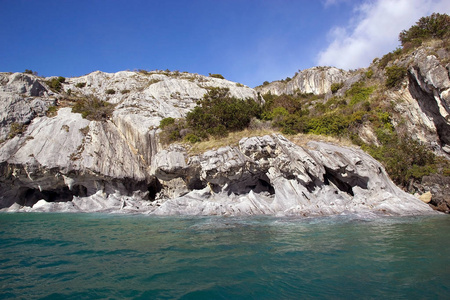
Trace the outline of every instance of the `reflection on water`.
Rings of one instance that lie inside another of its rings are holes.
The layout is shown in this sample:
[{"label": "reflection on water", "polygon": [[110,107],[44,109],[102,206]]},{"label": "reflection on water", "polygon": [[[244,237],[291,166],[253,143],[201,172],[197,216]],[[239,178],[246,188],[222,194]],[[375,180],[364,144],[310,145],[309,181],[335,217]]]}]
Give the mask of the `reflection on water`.
[{"label": "reflection on water", "polygon": [[450,291],[450,220],[448,216],[404,218],[359,219],[355,217],[334,217],[305,219],[264,217],[242,218],[202,217],[160,217],[87,214],[0,214],[0,298],[106,298],[135,298],[192,299],[205,298],[296,299],[300,297],[341,298],[446,298]]}]

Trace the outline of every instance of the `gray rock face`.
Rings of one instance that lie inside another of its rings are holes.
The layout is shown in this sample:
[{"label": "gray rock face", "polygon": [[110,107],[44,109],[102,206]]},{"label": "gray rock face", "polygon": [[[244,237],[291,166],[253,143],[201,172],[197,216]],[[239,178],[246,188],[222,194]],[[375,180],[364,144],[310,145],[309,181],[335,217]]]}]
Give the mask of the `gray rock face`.
[{"label": "gray rock face", "polygon": [[47,90],[37,77],[33,75],[18,73],[11,74],[7,73],[0,73],[0,141],[5,139],[10,135],[11,124],[29,124],[34,117],[45,115],[48,107],[55,104],[55,100],[47,97],[48,95]]},{"label": "gray rock face", "polygon": [[136,212],[160,215],[231,215],[235,216],[268,214],[282,216],[291,215],[312,216],[353,213],[369,215],[402,215],[431,214],[435,213],[430,207],[418,199],[402,191],[391,182],[380,164],[361,150],[341,147],[321,142],[309,142],[307,149],[297,146],[280,135],[245,138],[235,147],[226,147],[206,152],[200,155],[189,156],[184,148],[178,146],[158,153],[153,160],[153,171],[161,186],[155,201],[145,201],[138,195],[123,196],[119,193],[106,193],[100,191],[88,197],[76,197],[69,203],[39,201],[31,207],[20,208],[15,204],[8,211],[31,211]]},{"label": "gray rock face", "polygon": [[414,60],[415,64],[408,70],[409,79],[408,90],[412,97],[416,100],[421,112],[423,113],[422,119],[432,124],[430,127],[434,127],[434,137],[437,143],[441,146],[443,150],[446,149],[446,145],[450,145],[450,83],[449,72],[439,61],[435,55],[427,55],[425,49],[421,49],[414,55]]},{"label": "gray rock face", "polygon": [[[95,72],[85,76],[66,79],[58,93],[47,87],[46,80],[32,75],[22,74],[1,74],[0,80],[1,86],[0,94],[1,139],[7,139],[0,142],[0,208],[10,206],[16,201],[23,205],[31,206],[41,199],[58,202],[70,200],[74,197],[94,196],[99,191],[108,195],[116,193],[125,196],[138,196],[144,199],[153,199],[159,190],[157,179],[150,170],[153,157],[161,150],[157,133],[160,120],[165,117],[182,117],[196,105],[210,87],[229,88],[231,95],[241,98],[250,98],[257,99],[257,93],[250,88],[225,80],[187,73],[167,72],[140,73],[136,72],[120,72],[113,74]],[[87,96],[93,96],[116,105],[111,118],[105,121],[90,121],[82,118],[80,114],[71,112],[71,107],[63,107],[70,98],[80,99]],[[58,105],[59,109],[56,116],[48,117],[46,113],[50,105]],[[15,137],[10,136],[11,123],[23,126]]]},{"label": "gray rock face", "polygon": [[[180,145],[173,145],[163,150],[158,140],[158,124],[163,117],[183,117],[211,87],[227,87],[235,97],[257,99],[256,91],[226,80],[179,72],[158,72],[150,73],[120,72],[113,74],[95,72],[85,76],[66,79],[60,93],[50,91],[44,80],[31,75],[15,74],[2,74],[0,96],[9,104],[1,109],[3,136],[9,136],[9,125],[15,122],[28,125],[22,132],[0,143],[0,207],[7,211],[136,212],[153,214],[236,215],[270,214],[275,215],[325,215],[346,213],[390,214],[394,215],[434,213],[427,205],[398,189],[389,179],[380,164],[360,150],[313,142],[302,148],[279,135],[244,138],[237,146],[208,151],[199,155],[191,155]],[[115,108],[111,117],[103,121],[89,121],[63,105],[69,97],[78,97],[91,95],[114,104]],[[59,110],[55,116],[45,116],[48,106],[59,104]],[[312,75],[310,87],[325,88],[326,84]],[[323,76],[335,76],[329,68]]]},{"label": "gray rock face", "polygon": [[326,215],[346,213],[386,214],[395,215],[432,213],[432,209],[416,198],[403,192],[390,181],[383,168],[378,162],[360,150],[340,147],[325,143],[310,142],[306,149],[296,145],[279,135],[245,138],[241,140],[238,147],[226,147],[194,157],[190,157],[187,164],[180,161],[180,157],[185,157],[185,153],[173,151],[155,159],[156,170],[164,169],[163,179],[168,179],[167,171],[172,170],[172,178],[177,177],[187,182],[189,177],[196,176],[204,184],[182,196],[165,200],[156,208],[149,212],[153,214],[248,215],[260,214],[283,215]]},{"label": "gray rock face", "polygon": [[274,95],[289,94],[293,94],[297,92],[304,93],[311,93],[318,95],[326,94],[331,92],[331,85],[334,83],[339,83],[343,82],[349,78],[350,74],[343,70],[332,67],[315,67],[301,71],[288,82],[275,81],[267,85],[256,87],[255,89],[262,94],[270,93]]}]

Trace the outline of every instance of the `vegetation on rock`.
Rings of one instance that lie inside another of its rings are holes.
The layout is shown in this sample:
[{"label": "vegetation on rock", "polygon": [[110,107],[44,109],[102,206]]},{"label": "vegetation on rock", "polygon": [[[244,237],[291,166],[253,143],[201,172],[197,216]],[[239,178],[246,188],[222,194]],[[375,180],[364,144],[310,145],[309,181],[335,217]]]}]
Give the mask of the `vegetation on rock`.
[{"label": "vegetation on rock", "polygon": [[450,37],[450,16],[446,14],[433,13],[432,15],[425,17],[420,18],[415,24],[407,30],[403,30],[399,35],[399,40],[404,48],[408,48],[420,46],[424,41],[431,39],[442,39]]},{"label": "vegetation on rock", "polygon": [[27,74],[38,76],[38,73],[35,71],[33,71],[29,69],[25,69],[24,73]]},{"label": "vegetation on rock", "polygon": [[26,131],[27,125],[15,122],[10,125],[10,131],[8,137],[9,139],[13,138],[17,135],[21,134]]},{"label": "vegetation on rock", "polygon": [[61,92],[62,83],[66,82],[65,81],[65,78],[61,76],[57,77],[55,77],[47,81],[47,83],[50,88],[56,92]]},{"label": "vegetation on rock", "polygon": [[225,136],[230,132],[245,129],[248,125],[253,117],[259,117],[261,109],[258,104],[252,99],[241,100],[230,96],[228,88],[211,88],[199,102],[197,107],[187,114],[186,119],[176,120],[172,118],[163,119],[160,124],[160,128],[163,129],[162,140],[168,142],[179,140],[185,138],[189,141],[194,142],[206,139],[210,136]]},{"label": "vegetation on rock", "polygon": [[225,79],[223,75],[219,74],[213,74],[209,73],[209,77],[217,78],[221,79]]},{"label": "vegetation on rock", "polygon": [[407,74],[407,69],[404,67],[402,67],[395,65],[392,66],[385,69],[386,75],[387,76],[385,85],[389,88],[398,88],[401,83],[406,76]]},{"label": "vegetation on rock", "polygon": [[77,113],[81,113],[82,117],[89,120],[96,121],[106,120],[110,118],[114,109],[114,105],[105,101],[101,100],[96,97],[91,95],[85,98],[79,99],[72,108],[72,112]]}]

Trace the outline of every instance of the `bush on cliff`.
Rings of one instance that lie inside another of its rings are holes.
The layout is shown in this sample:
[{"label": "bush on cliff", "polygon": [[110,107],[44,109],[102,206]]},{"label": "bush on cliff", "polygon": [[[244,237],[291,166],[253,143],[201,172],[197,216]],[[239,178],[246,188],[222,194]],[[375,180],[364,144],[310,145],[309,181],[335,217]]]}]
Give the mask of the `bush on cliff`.
[{"label": "bush on cliff", "polygon": [[415,25],[411,26],[408,30],[403,30],[399,35],[399,40],[403,47],[407,47],[411,44],[418,46],[422,44],[424,40],[433,39],[441,39],[450,37],[450,16],[446,14],[434,13],[432,15],[425,17],[420,18]]},{"label": "bush on cliff", "polygon": [[407,73],[407,69],[404,67],[402,67],[395,65],[392,66],[385,69],[386,79],[386,84],[385,82],[386,87],[391,88],[398,88],[405,77],[406,77]]},{"label": "bush on cliff", "polygon": [[187,114],[186,119],[189,128],[201,135],[205,132],[210,135],[221,136],[225,135],[230,131],[234,131],[241,130],[247,127],[252,117],[260,116],[260,109],[257,103],[252,99],[241,100],[230,96],[228,88],[212,88],[203,98],[195,109]]},{"label": "bush on cliff", "polygon": [[221,79],[225,79],[223,75],[219,74],[213,74],[209,73],[209,77],[211,77]]},{"label": "bush on cliff", "polygon": [[188,113],[185,120],[177,120],[170,118],[163,119],[160,123],[160,127],[162,132],[164,142],[171,142],[185,138],[185,140],[192,142],[196,142],[209,136],[222,137],[228,135],[229,132],[241,130],[247,128],[252,118],[260,116],[260,106],[252,99],[241,100],[230,96],[228,88],[211,88],[198,103],[198,105],[192,111]]},{"label": "bush on cliff", "polygon": [[79,99],[72,108],[72,112],[77,113],[81,113],[82,117],[89,120],[94,121],[100,121],[109,119],[112,115],[115,105],[99,99],[92,95],[85,98]]},{"label": "bush on cliff", "polygon": [[59,92],[61,91],[62,83],[66,82],[65,81],[65,78],[61,76],[57,77],[55,77],[47,81],[47,83],[51,89],[57,92]]},{"label": "bush on cliff", "polygon": [[343,87],[343,82],[338,82],[340,83],[333,83],[331,86],[331,91],[333,94],[337,92],[337,91]]},{"label": "bush on cliff", "polygon": [[363,145],[363,149],[383,164],[391,178],[397,185],[406,186],[412,180],[419,180],[424,176],[437,172],[436,159],[435,155],[424,145],[417,141],[405,136],[400,136],[393,132],[390,133],[385,131],[380,130],[376,133],[382,143],[380,146],[370,145]]}]

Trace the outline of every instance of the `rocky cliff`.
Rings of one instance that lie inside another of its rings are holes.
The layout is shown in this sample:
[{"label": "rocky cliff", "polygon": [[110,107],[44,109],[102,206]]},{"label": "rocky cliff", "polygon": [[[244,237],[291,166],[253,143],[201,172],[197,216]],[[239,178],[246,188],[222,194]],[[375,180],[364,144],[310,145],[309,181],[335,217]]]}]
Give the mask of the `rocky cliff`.
[{"label": "rocky cliff", "polygon": [[[186,146],[175,144],[165,148],[159,143],[159,121],[165,117],[181,118],[189,112],[211,87],[229,88],[232,97],[259,99],[255,90],[227,80],[186,73],[157,71],[159,72],[120,72],[113,74],[96,72],[77,78],[42,78],[26,74],[0,74],[1,125],[0,162],[0,207],[10,211],[63,211],[142,212],[154,214],[197,214],[241,215],[262,214],[285,215],[326,215],[342,213],[360,213],[396,215],[434,213],[426,204],[402,191],[391,182],[381,165],[361,150],[334,146],[326,143],[312,142],[303,148],[279,135],[244,138],[238,145],[213,150],[197,155],[190,154]],[[316,69],[322,76],[306,72],[290,85],[289,89],[322,94],[328,90],[332,82],[347,81],[348,73],[332,68]],[[79,101],[93,97],[113,107],[111,114],[102,115],[99,119],[88,119],[71,110]]]},{"label": "rocky cliff", "polygon": [[158,183],[154,201],[147,201],[138,195],[125,196],[118,191],[108,193],[103,188],[89,197],[75,196],[71,202],[51,202],[40,200],[31,207],[20,207],[17,203],[10,207],[8,211],[127,212],[163,215],[218,215],[239,216],[248,215],[317,216],[339,214],[362,214],[367,216],[433,214],[431,208],[420,200],[402,191],[390,181],[382,166],[372,158],[360,150],[335,146],[327,143],[311,142],[305,147],[300,147],[280,135],[246,138],[240,141],[238,146],[221,148],[198,155],[189,155],[186,149],[176,144],[159,152],[153,157],[151,174],[155,176]]},{"label": "rocky cliff", "polygon": [[[167,117],[181,117],[194,107],[210,87],[226,87],[234,97],[256,99],[257,95],[253,89],[225,80],[187,73],[161,72],[120,72],[113,74],[95,72],[82,77],[65,79],[54,87],[50,88],[56,78],[41,78],[27,74],[0,74],[1,89],[0,94],[1,112],[0,149],[0,207],[9,206],[16,201],[23,205],[32,205],[41,198],[51,201],[62,201],[71,200],[73,196],[91,196],[100,190],[108,194],[116,191],[123,195],[140,194],[145,198],[154,197],[155,192],[155,177],[148,171],[153,156],[161,149],[156,132],[161,119]],[[79,113],[73,113],[71,107],[78,101],[87,97],[94,97],[116,106],[111,115],[104,120],[87,120]]]},{"label": "rocky cliff", "polygon": [[[450,108],[450,53],[442,45],[443,41],[434,41],[405,54],[395,56],[384,65],[380,66],[380,59],[376,59],[369,67],[349,72],[332,67],[316,67],[299,72],[290,80],[275,81],[255,88],[262,95],[268,94],[277,95],[285,94],[290,95],[306,94],[310,93],[322,96],[322,102],[324,103],[333,97],[337,98],[344,97],[355,83],[362,82],[377,88],[377,92],[372,96],[372,101],[380,102],[380,106],[392,106],[392,122],[395,127],[408,133],[411,137],[425,143],[437,153],[450,159]],[[393,66],[405,68],[407,75],[403,77],[402,83],[393,89],[384,88],[387,77],[386,70]],[[370,143],[377,143],[373,129],[362,126],[359,135]],[[338,91],[333,94],[330,87],[334,84],[340,84]]]},{"label": "rocky cliff", "polygon": [[331,85],[335,83],[342,83],[351,77],[351,73],[334,67],[315,67],[298,72],[292,79],[280,81],[276,81],[254,88],[262,94],[270,93],[274,95],[289,94],[294,94],[298,92],[307,94],[310,93],[317,95],[323,95],[331,92]]}]

